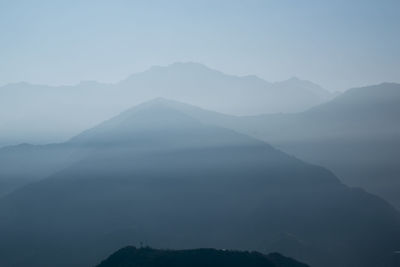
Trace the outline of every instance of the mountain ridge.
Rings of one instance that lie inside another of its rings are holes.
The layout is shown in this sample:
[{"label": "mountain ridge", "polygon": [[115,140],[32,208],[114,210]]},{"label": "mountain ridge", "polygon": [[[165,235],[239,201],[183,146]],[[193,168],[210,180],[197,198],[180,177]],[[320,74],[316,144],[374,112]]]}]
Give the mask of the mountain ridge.
[{"label": "mountain ridge", "polygon": [[[76,161],[54,172],[46,178],[8,194],[0,200],[0,265],[7,267],[87,266],[96,264],[109,253],[127,244],[136,244],[142,240],[155,246],[174,249],[204,247],[264,251],[277,251],[315,266],[336,267],[348,266],[361,267],[374,267],[386,261],[389,254],[398,249],[400,242],[400,215],[395,209],[381,199],[358,189],[346,187],[329,170],[303,162],[276,149],[265,143],[238,133],[192,119],[188,112],[194,108],[189,106],[187,116],[157,108],[129,114],[128,118],[117,119],[117,126],[95,128],[80,142],[63,144],[83,149]],[[42,150],[42,156],[33,155],[33,159],[43,160],[43,165],[57,167],[57,157]],[[16,251],[26,251],[23,258]],[[56,161],[46,164],[46,159]],[[151,106],[159,106],[155,100]]]},{"label": "mountain ridge", "polygon": [[113,84],[107,84],[92,82],[82,82],[75,85],[63,86],[50,86],[32,85],[23,83],[0,87],[0,146],[24,142],[42,144],[56,142],[61,142],[92,126],[96,125],[106,118],[110,118],[131,107],[142,102],[158,97],[163,97],[176,100],[227,114],[242,115],[251,115],[264,113],[291,112],[302,110],[328,100],[332,96],[329,92],[319,87],[319,92],[315,93],[315,85],[309,84],[305,86],[304,82],[278,83],[270,83],[255,76],[238,76],[226,74],[197,63],[178,63],[167,66],[160,66],[132,75],[121,81]]}]

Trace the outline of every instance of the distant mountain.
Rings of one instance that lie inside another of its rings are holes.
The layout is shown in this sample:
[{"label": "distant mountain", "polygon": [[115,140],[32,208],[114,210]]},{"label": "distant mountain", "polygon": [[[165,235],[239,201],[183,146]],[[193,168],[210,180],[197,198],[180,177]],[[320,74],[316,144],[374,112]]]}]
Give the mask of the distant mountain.
[{"label": "distant mountain", "polygon": [[45,144],[51,142],[62,142],[84,130],[118,114],[136,104],[158,97],[164,97],[181,101],[224,113],[245,115],[267,113],[301,111],[330,99],[331,93],[310,82],[294,79],[277,83],[269,83],[255,76],[245,76],[241,77],[222,73],[197,63],[176,63],[165,67],[153,67],[144,72],[135,74],[116,84],[108,84],[86,81],[73,86],[56,86],[36,85],[25,83],[12,84],[0,87],[0,146],[28,143]]},{"label": "distant mountain", "polygon": [[228,114],[243,115],[284,112],[291,112],[302,111],[328,100],[331,97],[330,93],[319,86],[313,83],[294,78],[282,82],[270,83],[255,76],[238,76],[228,75],[197,63],[176,63],[165,67],[154,67],[149,70],[142,73],[136,74],[121,82],[119,86],[131,92],[136,90],[138,94],[145,95],[146,98],[162,97],[172,99],[202,107],[208,109]]},{"label": "distant mountain", "polygon": [[[63,167],[48,161],[57,170],[47,178],[18,189],[0,199],[0,265],[6,267],[87,266],[96,264],[112,252],[128,244],[137,244],[142,241],[151,246],[174,249],[208,247],[224,249],[254,250],[263,252],[276,251],[314,266],[335,267],[371,267],[387,265],[394,252],[400,249],[400,214],[384,201],[359,189],[346,187],[330,172],[323,168],[305,163],[278,150],[265,143],[234,131],[215,126],[205,118],[214,115],[184,104],[158,99],[129,110],[59,145],[75,150],[67,158],[75,158],[74,162],[67,161]],[[53,159],[52,154],[45,156],[45,150],[41,150],[41,159]],[[196,114],[205,113],[203,120],[195,118]]]},{"label": "distant mountain", "polygon": [[294,267],[307,267],[308,265],[300,263],[292,259],[283,256],[277,253],[272,253],[268,255],[264,255],[256,252],[249,252],[233,251],[209,249],[177,250],[158,250],[150,248],[137,248],[129,246],[117,251],[103,261],[96,267],[159,267],[185,267],[189,266],[194,267],[202,267],[206,266],[215,267],[227,266],[234,267]]}]

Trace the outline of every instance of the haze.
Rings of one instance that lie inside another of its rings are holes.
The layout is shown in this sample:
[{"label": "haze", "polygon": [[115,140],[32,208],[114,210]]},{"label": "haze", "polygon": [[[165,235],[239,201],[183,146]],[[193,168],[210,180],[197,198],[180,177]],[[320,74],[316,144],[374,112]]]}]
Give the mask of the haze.
[{"label": "haze", "polygon": [[75,84],[82,80],[116,82],[133,73],[143,71],[153,65],[167,65],[177,61],[194,61],[231,74],[240,75],[254,74],[269,81],[279,81],[295,76],[315,82],[330,90],[334,91],[383,82],[399,82],[400,60],[400,35],[398,31],[398,18],[400,2],[395,0],[376,1],[372,0],[338,1],[263,1],[256,0],[188,1],[127,1],[123,0],[107,1],[57,1],[45,0],[39,1],[1,0],[0,5],[0,85],[23,81],[35,83],[56,85]]},{"label": "haze", "polygon": [[399,1],[209,1],[88,1],[82,0],[0,1],[0,267],[185,267],[400,267],[400,38],[398,34],[400,7]]}]

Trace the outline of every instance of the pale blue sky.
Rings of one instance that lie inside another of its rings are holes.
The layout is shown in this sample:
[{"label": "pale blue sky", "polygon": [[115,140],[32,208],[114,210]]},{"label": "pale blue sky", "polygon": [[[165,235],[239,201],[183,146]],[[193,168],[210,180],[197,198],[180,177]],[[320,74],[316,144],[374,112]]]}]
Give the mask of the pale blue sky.
[{"label": "pale blue sky", "polygon": [[170,0],[158,1],[150,0],[136,1],[120,0],[98,1],[50,0],[0,0],[0,85],[12,82],[26,81],[35,83],[58,84],[72,84],[84,80],[95,80],[109,82],[118,81],[132,73],[144,70],[153,65],[165,65],[178,61],[196,61],[228,73],[240,75],[255,74],[269,81],[281,80],[294,76],[313,81],[331,90],[340,90],[350,87],[389,81],[400,82],[400,0],[356,0],[352,1],[294,0],[265,1],[257,0],[191,0],[184,1]]}]

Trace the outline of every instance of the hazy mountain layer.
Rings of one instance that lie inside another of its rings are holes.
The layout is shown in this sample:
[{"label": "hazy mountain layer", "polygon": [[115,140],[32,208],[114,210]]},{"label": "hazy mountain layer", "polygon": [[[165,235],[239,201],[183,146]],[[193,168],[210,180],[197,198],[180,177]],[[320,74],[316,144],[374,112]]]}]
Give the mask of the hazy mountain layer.
[{"label": "hazy mountain layer", "polygon": [[79,135],[62,145],[74,149],[77,161],[69,162],[48,178],[19,189],[0,200],[0,266],[93,266],[112,252],[127,244],[137,244],[142,241],[152,246],[175,249],[206,247],[229,249],[255,250],[263,252],[278,251],[314,266],[337,267],[373,267],[388,264],[400,247],[400,214],[384,201],[361,190],[346,187],[330,172],[320,167],[308,164],[285,154],[262,142],[233,131],[213,126],[194,118],[193,107],[161,100],[157,100],[134,108]]},{"label": "hazy mountain layer", "polygon": [[226,120],[220,122],[225,125],[227,121],[230,127],[269,142],[283,150],[300,158],[329,168],[343,180],[346,184],[360,186],[387,199],[400,209],[400,90],[400,84],[393,84],[388,83],[379,85],[349,90],[333,100],[302,113],[288,115],[269,115],[245,118],[239,122],[233,123]]},{"label": "hazy mountain layer", "polygon": [[310,82],[294,78],[286,81],[275,83],[269,83],[255,76],[247,76],[243,77],[228,75],[195,63],[177,63],[164,67],[154,67],[144,72],[135,74],[116,84],[102,84],[94,82],[83,82],[74,86],[47,86],[18,83],[0,87],[0,147],[8,144],[29,143],[41,144],[64,141],[80,132],[97,124],[107,118],[114,116],[136,104],[158,97],[164,97],[190,103],[205,108],[231,114],[253,114],[301,111],[328,100],[331,96],[329,92]]},{"label": "hazy mountain layer", "polygon": [[270,143],[288,153],[313,163],[327,167],[340,177],[342,181],[349,185],[362,187],[375,194],[382,196],[400,209],[400,149],[400,84],[386,83],[378,85],[351,89],[332,100],[304,112],[292,114],[280,114],[238,117],[225,115],[169,101],[169,105],[182,110],[205,123],[209,123],[232,129],[252,136]]}]

